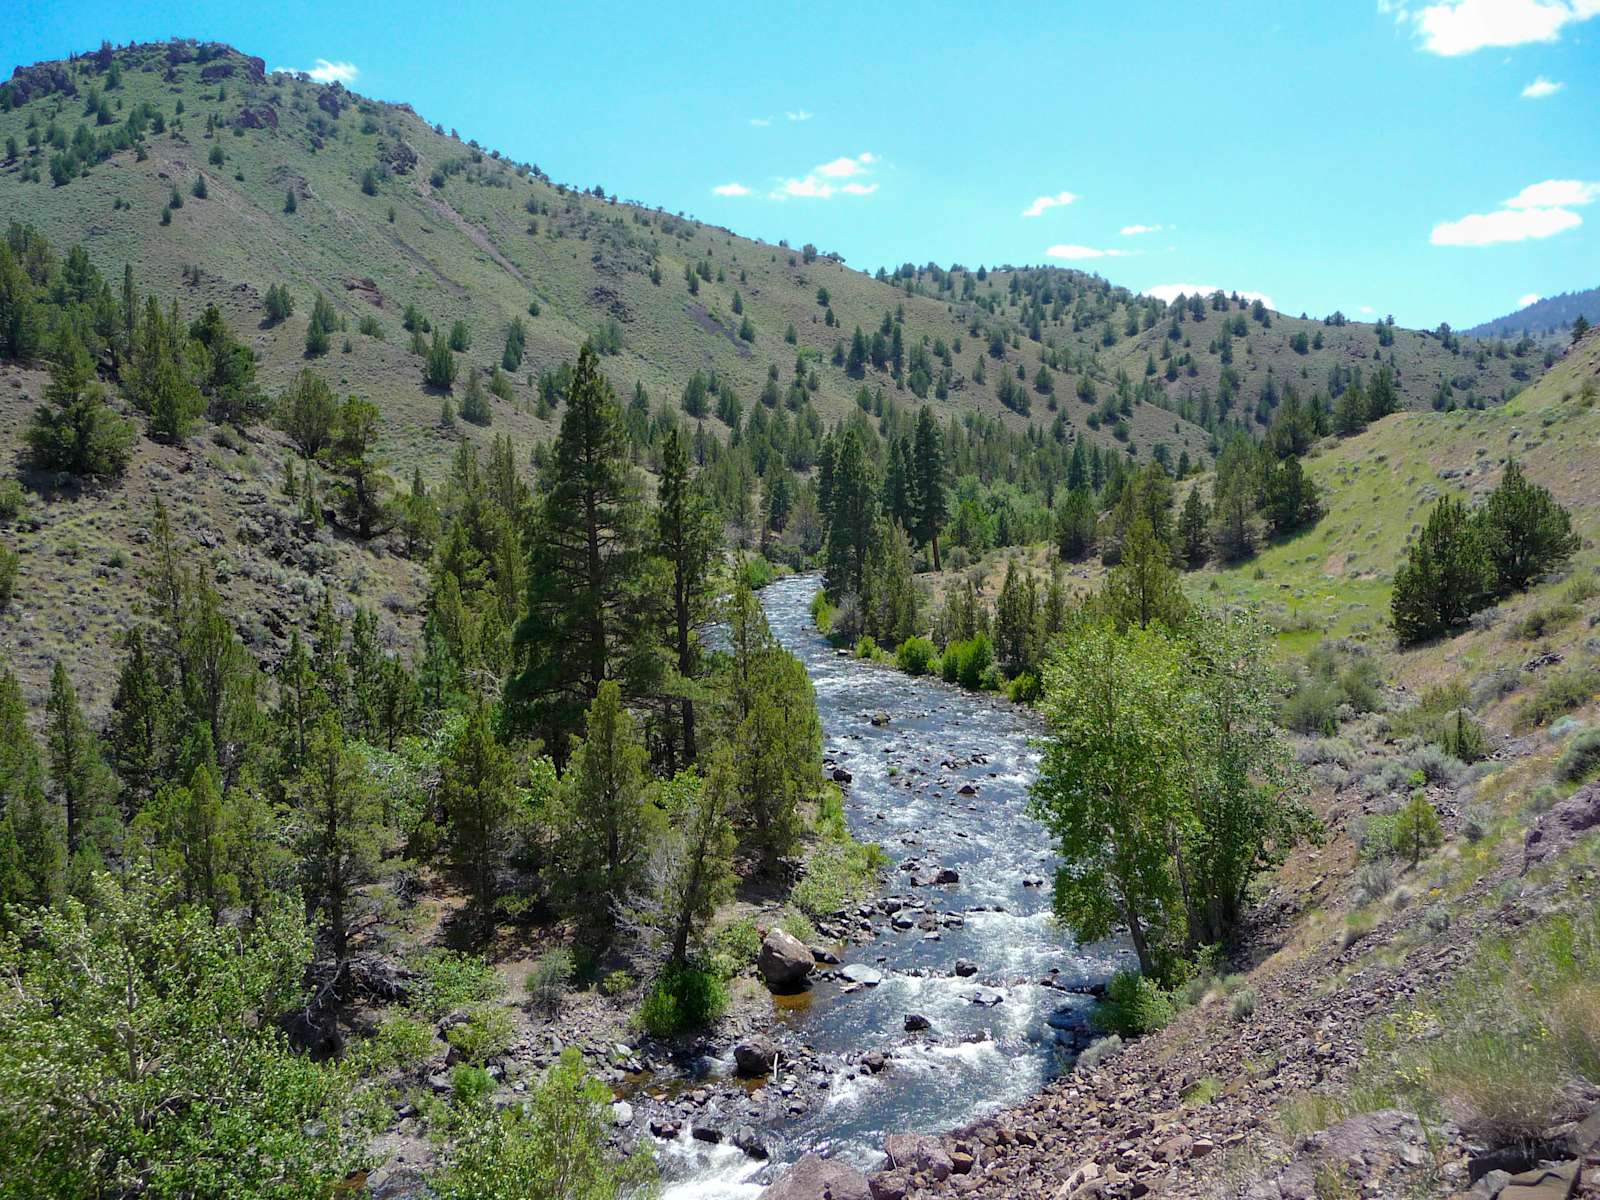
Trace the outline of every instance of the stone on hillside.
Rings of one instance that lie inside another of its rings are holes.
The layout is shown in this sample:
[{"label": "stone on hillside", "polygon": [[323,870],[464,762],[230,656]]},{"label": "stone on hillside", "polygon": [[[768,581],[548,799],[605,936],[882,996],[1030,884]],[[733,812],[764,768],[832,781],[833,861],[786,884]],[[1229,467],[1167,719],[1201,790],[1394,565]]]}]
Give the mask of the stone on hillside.
[{"label": "stone on hillside", "polygon": [[1558,855],[1589,831],[1600,825],[1600,781],[1583,787],[1540,817],[1525,837],[1523,875],[1533,867]]},{"label": "stone on hillside", "polygon": [[808,946],[780,928],[773,928],[763,942],[756,963],[764,981],[774,990],[795,989],[802,985],[814,968],[814,960]]}]

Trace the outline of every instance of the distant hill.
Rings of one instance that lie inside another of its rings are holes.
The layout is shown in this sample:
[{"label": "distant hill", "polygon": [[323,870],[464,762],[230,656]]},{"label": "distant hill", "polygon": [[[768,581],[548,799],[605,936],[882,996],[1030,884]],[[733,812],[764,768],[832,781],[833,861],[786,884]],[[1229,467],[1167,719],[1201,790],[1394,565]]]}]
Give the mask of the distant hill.
[{"label": "distant hill", "polygon": [[1577,317],[1581,315],[1592,324],[1600,321],[1600,286],[1538,300],[1515,312],[1483,323],[1465,331],[1467,335],[1482,338],[1519,338],[1526,335],[1537,340],[1555,338],[1563,341]]},{"label": "distant hill", "polygon": [[[1285,387],[1325,391],[1351,372],[1393,363],[1408,406],[1493,403],[1518,390],[1546,365],[1426,332],[1244,311],[1244,302],[1196,302],[1175,327],[1172,307],[1075,270],[911,266],[870,277],[815,249],[768,245],[594,190],[579,191],[428,123],[411,109],[277,72],[223,44],[176,41],[132,46],[19,69],[0,92],[0,142],[14,138],[19,150],[0,167],[0,210],[39,227],[61,251],[82,240],[108,278],[131,262],[141,288],[180,295],[190,311],[215,302],[257,349],[266,383],[277,387],[303,365],[304,333],[315,293],[327,294],[350,329],[320,366],[380,405],[397,467],[441,471],[454,443],[439,427],[440,398],[427,393],[401,317],[410,305],[436,325],[465,321],[473,341],[465,361],[487,373],[501,360],[508,323],[520,317],[528,331],[509,400],[495,400],[495,429],[531,441],[552,431],[537,400],[537,376],[569,359],[592,336],[610,351],[604,365],[618,391],[676,405],[696,371],[717,373],[749,408],[773,380],[784,393],[803,362],[809,402],[825,422],[846,414],[863,388],[1025,427],[1030,422],[1148,457],[1158,444],[1199,461],[1217,421],[1267,415]],[[899,370],[888,357],[853,374],[844,360],[855,329],[888,335],[894,317],[903,336]],[[264,294],[280,283],[297,298],[294,316],[273,326],[264,321]],[[175,190],[188,201],[161,221]],[[1176,420],[1146,400],[1188,414]],[[205,199],[190,195],[204,176]]]}]

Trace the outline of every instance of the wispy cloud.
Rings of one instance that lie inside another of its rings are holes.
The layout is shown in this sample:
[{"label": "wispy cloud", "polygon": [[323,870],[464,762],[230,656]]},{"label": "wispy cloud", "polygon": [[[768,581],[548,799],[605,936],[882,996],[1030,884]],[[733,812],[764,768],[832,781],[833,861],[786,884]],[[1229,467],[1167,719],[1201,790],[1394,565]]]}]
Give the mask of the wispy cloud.
[{"label": "wispy cloud", "polygon": [[1398,24],[1410,28],[1423,51],[1443,56],[1460,56],[1486,48],[1511,47],[1531,43],[1551,43],[1559,40],[1564,27],[1600,16],[1600,0],[1445,0],[1417,7],[1398,0],[1378,0],[1379,12],[1392,15]]},{"label": "wispy cloud", "polygon": [[757,127],[769,127],[772,123],[772,118],[768,117],[754,117],[749,119],[749,125]]},{"label": "wispy cloud", "polygon": [[1538,293],[1529,293],[1522,296],[1518,299],[1516,307],[1520,310],[1525,308],[1540,301],[1542,298]]},{"label": "wispy cloud", "polygon": [[1049,247],[1045,252],[1047,257],[1071,261],[1095,259],[1110,257],[1128,257],[1132,252],[1120,249],[1098,248],[1075,244],[1057,244]]},{"label": "wispy cloud", "polygon": [[737,182],[731,182],[716,186],[712,190],[713,194],[726,197],[742,197],[750,194],[749,188]]},{"label": "wispy cloud", "polygon": [[1586,205],[1600,198],[1600,183],[1575,180],[1548,180],[1527,186],[1492,212],[1468,215],[1453,221],[1440,222],[1433,227],[1429,240],[1436,246],[1472,247],[1547,238],[1580,226],[1583,218],[1572,208]]},{"label": "wispy cloud", "polygon": [[811,120],[815,114],[802,108],[794,111],[789,111],[785,113],[786,118],[791,122],[802,122]]},{"label": "wispy cloud", "polygon": [[1135,236],[1155,233],[1163,231],[1166,227],[1161,224],[1148,225],[1144,224],[1131,224],[1121,228],[1120,232],[1121,236]]},{"label": "wispy cloud", "polygon": [[318,58],[314,67],[309,69],[289,67],[276,68],[274,73],[304,74],[315,81],[323,83],[337,82],[346,86],[353,84],[359,75],[359,68],[353,63],[346,61],[332,61],[322,58]]},{"label": "wispy cloud", "polygon": [[1062,191],[1052,196],[1039,196],[1021,213],[1023,218],[1037,218],[1050,208],[1069,205],[1078,199],[1077,195],[1068,191]]},{"label": "wispy cloud", "polygon": [[1522,98],[1533,99],[1541,99],[1553,95],[1562,90],[1564,86],[1563,82],[1552,81],[1541,75],[1524,87],[1520,93]]},{"label": "wispy cloud", "polygon": [[879,159],[869,151],[855,156],[843,156],[815,166],[804,176],[784,179],[768,194],[771,199],[805,198],[814,199],[827,199],[837,194],[856,196],[867,196],[877,191],[879,185],[875,182],[866,182],[860,177],[868,175]]},{"label": "wispy cloud", "polygon": [[1197,295],[1208,296],[1217,291],[1221,290],[1231,295],[1235,291],[1243,298],[1251,301],[1259,300],[1268,308],[1276,310],[1277,306],[1271,296],[1263,292],[1240,289],[1224,289],[1210,284],[1204,285],[1192,283],[1166,283],[1143,289],[1145,294],[1169,303],[1179,295],[1192,296]]}]

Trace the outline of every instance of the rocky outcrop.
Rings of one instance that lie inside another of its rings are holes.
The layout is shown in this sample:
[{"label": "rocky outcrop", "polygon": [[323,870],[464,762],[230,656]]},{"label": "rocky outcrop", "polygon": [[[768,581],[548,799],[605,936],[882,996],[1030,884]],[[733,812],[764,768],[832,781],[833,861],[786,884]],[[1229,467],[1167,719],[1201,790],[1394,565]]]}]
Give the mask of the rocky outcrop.
[{"label": "rocky outcrop", "polygon": [[768,987],[776,991],[795,990],[802,986],[814,968],[815,963],[810,950],[806,945],[780,928],[774,928],[768,934],[762,944],[757,961],[758,970]]},{"label": "rocky outcrop", "polygon": [[1600,825],[1600,783],[1592,783],[1582,788],[1541,816],[1525,836],[1522,874],[1526,875],[1532,868],[1559,855],[1588,832]]},{"label": "rocky outcrop", "polygon": [[761,1200],[874,1200],[866,1176],[849,1165],[808,1153],[781,1175],[779,1179],[761,1193]]}]

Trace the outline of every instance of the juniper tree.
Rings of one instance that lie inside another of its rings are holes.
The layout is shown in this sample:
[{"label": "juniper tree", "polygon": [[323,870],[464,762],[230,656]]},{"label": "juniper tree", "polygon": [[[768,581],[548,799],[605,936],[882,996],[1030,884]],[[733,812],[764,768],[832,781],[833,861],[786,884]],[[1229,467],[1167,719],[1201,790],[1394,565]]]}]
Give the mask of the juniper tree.
[{"label": "juniper tree", "polygon": [[656,516],[656,545],[672,576],[671,618],[678,675],[686,693],[679,700],[685,761],[691,763],[697,758],[695,703],[686,686],[696,673],[699,655],[697,631],[704,623],[712,599],[709,572],[716,539],[714,520],[702,492],[690,476],[688,455],[679,431],[669,431],[663,444]]},{"label": "juniper tree", "polygon": [[1502,594],[1526,590],[1534,580],[1560,567],[1577,551],[1582,541],[1572,528],[1571,514],[1556,502],[1548,489],[1530,482],[1515,459],[1508,461],[1501,480],[1475,516],[1482,533],[1482,542],[1495,571],[1497,590]]},{"label": "juniper tree", "polygon": [[942,436],[930,406],[923,405],[918,414],[910,463],[911,473],[914,484],[914,533],[919,543],[931,546],[934,571],[942,570],[939,542],[939,533],[948,516],[948,492],[946,478],[946,459]]},{"label": "juniper tree", "polygon": [[111,409],[96,378],[93,362],[69,325],[58,338],[44,405],[37,408],[25,434],[34,460],[40,466],[87,478],[105,478],[119,475],[125,470],[135,436],[131,425]]},{"label": "juniper tree", "polygon": [[468,915],[472,938],[481,943],[491,935],[499,892],[499,877],[516,834],[520,805],[511,755],[494,737],[488,708],[480,702],[458,725],[445,750],[440,766],[439,797],[446,820],[446,840],[452,866],[470,895]]},{"label": "juniper tree", "polygon": [[1391,606],[1392,621],[1401,644],[1418,642],[1463,626],[1470,616],[1490,603],[1495,580],[1494,565],[1484,545],[1481,529],[1458,499],[1445,498],[1435,506],[1419,536],[1407,548],[1407,560],[1396,570]]}]

